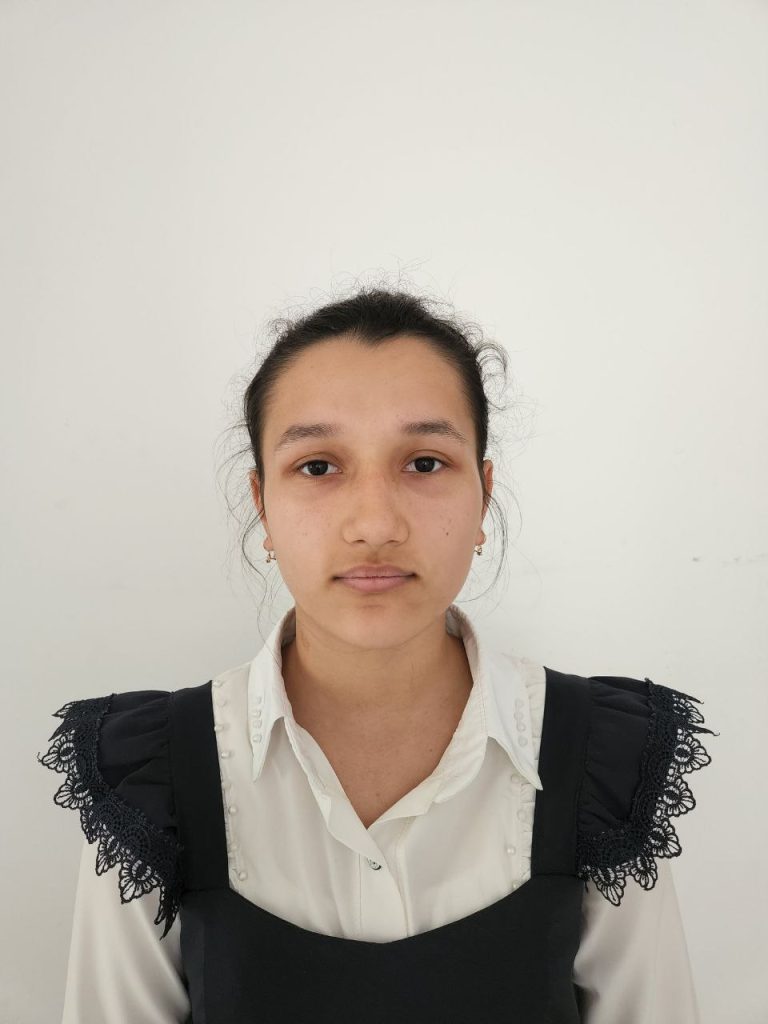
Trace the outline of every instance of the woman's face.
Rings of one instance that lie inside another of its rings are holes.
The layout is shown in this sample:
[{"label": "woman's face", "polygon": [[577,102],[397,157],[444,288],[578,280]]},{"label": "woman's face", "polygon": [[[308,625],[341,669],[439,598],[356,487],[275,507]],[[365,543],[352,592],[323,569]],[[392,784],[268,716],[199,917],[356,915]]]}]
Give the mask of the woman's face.
[{"label": "woman's face", "polygon": [[[481,481],[476,466],[474,426],[455,370],[421,339],[400,337],[372,349],[339,337],[316,345],[303,352],[279,380],[266,415],[263,455],[266,488],[263,523],[267,536],[263,546],[274,550],[283,579],[303,616],[347,642],[369,648],[388,645],[430,624],[456,599],[471,567],[475,545],[484,541]],[[334,578],[357,564],[392,563],[415,575],[402,585],[379,593],[361,593]],[[406,422],[446,420],[463,438],[428,432],[403,432]],[[322,436],[319,429],[295,431],[281,444],[288,429],[311,424],[335,424],[337,433]],[[252,471],[251,486],[257,509],[263,504],[258,479]],[[483,467],[488,491],[492,489],[492,463],[487,459]]]}]

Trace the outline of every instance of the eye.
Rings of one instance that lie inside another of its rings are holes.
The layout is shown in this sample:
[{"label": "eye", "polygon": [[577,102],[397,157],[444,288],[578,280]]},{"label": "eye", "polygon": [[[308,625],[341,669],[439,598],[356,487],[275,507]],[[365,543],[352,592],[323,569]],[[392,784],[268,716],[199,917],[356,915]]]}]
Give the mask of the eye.
[{"label": "eye", "polygon": [[[300,472],[307,466],[328,465],[335,465],[328,460],[314,459],[305,462],[296,467],[294,472],[304,475],[319,477],[333,474],[317,473],[313,473],[305,474]],[[443,466],[448,465],[443,460],[433,456],[418,456],[411,460],[408,464],[417,462],[421,463],[426,462],[435,463],[439,463]],[[414,475],[437,475],[434,472],[430,473],[417,473]]]},{"label": "eye", "polygon": [[305,462],[295,468],[294,472],[304,475],[315,476],[323,476],[329,474],[302,474],[301,471],[304,467],[308,466],[329,465],[334,465],[327,460],[313,459]]},{"label": "eye", "polygon": [[[424,455],[415,457],[411,462],[418,462],[422,463],[424,462],[439,463],[443,466],[448,465],[442,460],[433,456]],[[419,473],[415,475],[436,475],[433,473]]]}]

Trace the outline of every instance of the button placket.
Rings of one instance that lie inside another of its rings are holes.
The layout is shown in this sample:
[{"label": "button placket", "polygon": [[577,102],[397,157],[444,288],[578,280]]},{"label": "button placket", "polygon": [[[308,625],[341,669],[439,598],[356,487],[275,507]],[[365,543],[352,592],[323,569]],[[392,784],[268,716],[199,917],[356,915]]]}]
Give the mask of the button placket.
[{"label": "button placket", "polygon": [[[534,804],[526,801],[517,811],[517,817],[520,822],[519,830],[520,828],[521,841],[527,851],[526,860],[529,861],[532,842],[533,818]],[[526,793],[531,787],[525,785]],[[518,874],[518,882],[521,880]]]},{"label": "button placket", "polygon": [[[232,787],[232,781],[229,774],[228,762],[234,752],[230,749],[222,747],[219,751],[222,795],[223,804],[226,812],[224,818],[226,845],[230,871],[234,871],[240,880],[247,878],[247,873],[242,867],[239,856],[240,845],[232,829],[232,816],[236,814],[238,809],[236,804],[230,800],[229,793]],[[213,698],[214,733],[220,734],[228,728],[228,723],[220,721],[218,709],[227,705],[227,697],[220,693]],[[212,685],[219,691],[223,684],[223,680],[213,680]]]},{"label": "button placket", "polygon": [[[519,832],[520,826],[515,824],[514,819],[509,822],[507,831],[508,835],[505,851],[510,863],[511,888],[516,889],[520,883],[520,867],[519,863],[520,857],[520,843]],[[519,808],[522,795],[521,779],[517,771],[511,771],[510,776],[510,795],[513,799],[513,807],[516,803]],[[518,808],[516,817],[520,819],[520,812]]]}]

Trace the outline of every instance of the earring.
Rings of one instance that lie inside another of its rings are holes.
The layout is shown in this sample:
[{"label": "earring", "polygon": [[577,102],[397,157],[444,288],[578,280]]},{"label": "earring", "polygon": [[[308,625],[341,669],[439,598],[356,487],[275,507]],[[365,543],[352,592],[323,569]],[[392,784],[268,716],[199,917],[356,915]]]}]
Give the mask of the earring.
[{"label": "earring", "polygon": [[482,553],[482,546],[483,545],[480,544],[476,545],[474,550],[477,555],[481,555]]}]

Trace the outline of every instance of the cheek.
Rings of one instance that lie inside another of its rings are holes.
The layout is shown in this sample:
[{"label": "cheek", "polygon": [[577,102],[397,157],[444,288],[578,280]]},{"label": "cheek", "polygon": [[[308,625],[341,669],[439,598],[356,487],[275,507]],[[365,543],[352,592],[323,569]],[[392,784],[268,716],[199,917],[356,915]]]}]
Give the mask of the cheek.
[{"label": "cheek", "polygon": [[327,552],[335,528],[332,516],[325,510],[316,506],[312,507],[302,503],[283,503],[274,521],[280,525],[276,531],[280,540],[290,550],[295,561],[308,567],[315,562],[319,563]]},{"label": "cheek", "polygon": [[[428,487],[423,480],[423,489],[416,487],[405,487],[393,507],[394,512],[401,515],[415,533],[434,537],[459,538],[476,530],[479,518],[480,491],[468,481],[454,477],[441,482],[432,481]],[[347,520],[350,512],[349,496],[343,487],[336,487],[333,482],[316,481],[314,493],[311,488],[287,487],[281,492],[273,494],[269,511],[275,524],[275,532],[284,537],[306,538],[307,542],[320,538],[328,539],[328,532]]]},{"label": "cheek", "polygon": [[419,524],[418,529],[423,535],[427,535],[434,539],[434,543],[439,545],[447,550],[453,550],[457,552],[465,546],[464,541],[468,538],[472,539],[477,528],[477,517],[473,509],[458,509],[454,505],[424,519]]}]

